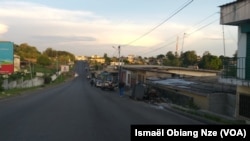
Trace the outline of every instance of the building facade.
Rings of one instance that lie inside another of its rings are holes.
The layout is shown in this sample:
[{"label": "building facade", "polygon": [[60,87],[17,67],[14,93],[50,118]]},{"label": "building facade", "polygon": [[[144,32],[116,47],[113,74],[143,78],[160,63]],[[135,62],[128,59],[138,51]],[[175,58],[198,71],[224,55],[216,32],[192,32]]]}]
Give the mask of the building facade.
[{"label": "building facade", "polygon": [[75,56],[76,60],[77,60],[81,61],[79,60],[86,61],[88,60],[88,57],[86,56]]},{"label": "building facade", "polygon": [[20,67],[21,68],[20,66],[20,61],[21,63],[20,58],[20,56],[16,55],[14,55],[14,72],[16,72],[20,71]]},{"label": "building facade", "polygon": [[236,102],[235,117],[241,119],[246,120],[250,120],[250,109],[249,111],[250,103],[250,0],[239,0],[220,6],[221,9],[221,13],[220,24],[225,25],[239,26],[238,27],[238,39],[237,60],[235,71],[235,75],[234,77],[226,78],[222,78],[221,81],[228,83],[232,83],[236,85],[237,85],[236,100]]},{"label": "building facade", "polygon": [[90,61],[91,61],[104,64],[105,63],[105,59],[102,57],[96,55],[92,55],[94,56],[91,56]]}]

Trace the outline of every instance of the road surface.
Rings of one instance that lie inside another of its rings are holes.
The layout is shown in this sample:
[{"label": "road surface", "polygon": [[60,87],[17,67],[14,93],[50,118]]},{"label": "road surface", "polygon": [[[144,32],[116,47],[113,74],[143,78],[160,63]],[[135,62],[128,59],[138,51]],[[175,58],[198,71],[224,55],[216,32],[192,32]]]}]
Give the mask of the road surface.
[{"label": "road surface", "polygon": [[79,76],[63,84],[49,88],[45,88],[16,97],[4,100],[0,100],[0,141],[130,141],[130,124],[163,124],[165,125],[176,124],[182,125],[185,124],[205,124],[200,122],[167,110],[139,101],[135,101],[126,97],[119,97],[118,92],[116,91],[104,91],[98,88],[91,87],[88,80],[86,78],[85,66],[86,64],[82,62],[78,62],[75,69]]}]

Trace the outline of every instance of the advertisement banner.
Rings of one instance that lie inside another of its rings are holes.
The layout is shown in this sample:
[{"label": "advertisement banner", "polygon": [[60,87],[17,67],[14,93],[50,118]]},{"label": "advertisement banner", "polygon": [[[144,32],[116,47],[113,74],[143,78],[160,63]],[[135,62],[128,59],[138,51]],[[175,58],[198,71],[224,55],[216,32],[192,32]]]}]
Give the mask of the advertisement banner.
[{"label": "advertisement banner", "polygon": [[0,41],[0,74],[12,74],[14,71],[14,44],[12,42],[4,41]]},{"label": "advertisement banner", "polygon": [[69,72],[69,66],[67,65],[61,65],[61,72]]}]

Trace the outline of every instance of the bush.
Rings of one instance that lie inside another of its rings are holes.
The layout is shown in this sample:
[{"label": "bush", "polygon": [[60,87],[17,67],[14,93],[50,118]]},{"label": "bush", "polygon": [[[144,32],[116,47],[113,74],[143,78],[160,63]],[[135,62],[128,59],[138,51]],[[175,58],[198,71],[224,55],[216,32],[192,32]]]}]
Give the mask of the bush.
[{"label": "bush", "polygon": [[45,76],[44,78],[44,82],[45,84],[49,84],[52,80],[50,76]]}]

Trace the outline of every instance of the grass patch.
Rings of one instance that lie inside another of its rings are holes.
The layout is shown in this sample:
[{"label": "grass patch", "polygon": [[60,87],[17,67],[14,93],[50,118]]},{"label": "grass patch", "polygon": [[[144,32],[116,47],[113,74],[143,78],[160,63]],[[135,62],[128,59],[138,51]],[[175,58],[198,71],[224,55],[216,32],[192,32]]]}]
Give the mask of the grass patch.
[{"label": "grass patch", "polygon": [[2,92],[0,92],[0,99],[11,97],[15,96],[20,95],[24,92],[34,90],[38,88],[40,88],[40,86],[36,86],[38,87],[23,88],[18,88],[6,90]]}]

